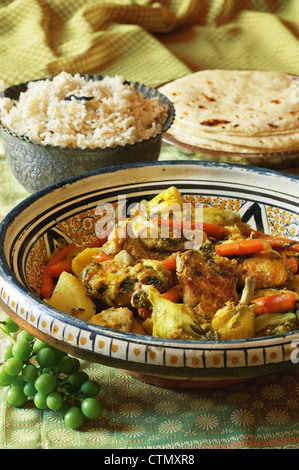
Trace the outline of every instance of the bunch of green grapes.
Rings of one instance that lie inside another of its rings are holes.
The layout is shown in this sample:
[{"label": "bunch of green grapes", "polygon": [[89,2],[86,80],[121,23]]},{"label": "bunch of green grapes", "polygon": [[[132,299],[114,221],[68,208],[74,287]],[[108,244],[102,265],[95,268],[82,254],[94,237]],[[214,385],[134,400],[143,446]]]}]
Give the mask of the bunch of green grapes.
[{"label": "bunch of green grapes", "polygon": [[0,387],[7,387],[6,399],[9,404],[16,407],[21,407],[29,400],[33,400],[34,404],[38,409],[55,411],[68,427],[75,429],[81,426],[86,418],[99,418],[102,413],[102,403],[95,398],[100,390],[100,384],[96,381],[89,378],[88,374],[80,369],[80,361],[35,337],[25,330],[19,330],[19,326],[8,316],[4,321],[0,321],[0,329],[11,339],[11,343],[4,349],[4,361],[0,366]]}]

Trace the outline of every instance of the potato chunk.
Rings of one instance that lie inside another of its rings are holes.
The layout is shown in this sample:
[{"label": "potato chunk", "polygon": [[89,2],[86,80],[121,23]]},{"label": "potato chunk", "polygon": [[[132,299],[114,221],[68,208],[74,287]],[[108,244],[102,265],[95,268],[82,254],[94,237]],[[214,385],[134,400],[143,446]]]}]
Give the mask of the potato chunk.
[{"label": "potato chunk", "polygon": [[88,321],[96,312],[96,306],[88,295],[78,279],[73,275],[64,271],[60,276],[51,297],[46,302],[51,306],[63,312],[74,316],[80,319]]}]

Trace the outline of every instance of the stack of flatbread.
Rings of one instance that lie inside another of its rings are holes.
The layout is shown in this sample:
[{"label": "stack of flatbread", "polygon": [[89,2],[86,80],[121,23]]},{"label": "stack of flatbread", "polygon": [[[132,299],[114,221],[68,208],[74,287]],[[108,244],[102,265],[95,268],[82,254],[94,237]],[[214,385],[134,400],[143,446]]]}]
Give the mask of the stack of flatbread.
[{"label": "stack of flatbread", "polygon": [[164,94],[173,102],[176,113],[175,121],[168,131],[167,135],[182,143],[202,148],[228,152],[247,153],[261,153],[289,151],[299,149],[299,80],[285,73],[268,71],[205,70],[178,79],[159,88],[160,92]]}]

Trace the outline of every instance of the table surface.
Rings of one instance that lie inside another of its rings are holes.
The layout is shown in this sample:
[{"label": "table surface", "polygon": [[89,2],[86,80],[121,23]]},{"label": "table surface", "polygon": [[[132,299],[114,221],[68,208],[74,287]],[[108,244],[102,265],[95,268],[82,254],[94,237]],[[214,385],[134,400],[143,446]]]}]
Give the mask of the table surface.
[{"label": "table surface", "polygon": [[[173,390],[166,389],[140,382],[123,371],[98,364],[82,362],[81,367],[93,378],[98,380],[102,386],[99,396],[104,408],[101,418],[86,421],[79,430],[72,430],[66,427],[54,412],[37,410],[31,402],[20,408],[15,408],[8,405],[5,398],[5,389],[0,389],[0,448],[7,449],[103,449],[108,450],[135,449],[190,449],[234,449],[299,448],[299,404],[298,400],[299,386],[299,372],[298,367],[282,373],[260,377],[251,381],[218,389],[189,391]],[[27,193],[17,182],[8,168],[2,152],[0,160],[0,219],[20,201],[26,197]],[[174,157],[174,149],[162,150],[160,158],[166,160]],[[6,342],[2,336],[2,345]],[[177,158],[185,158],[178,154]],[[296,168],[291,171],[296,174]]]}]

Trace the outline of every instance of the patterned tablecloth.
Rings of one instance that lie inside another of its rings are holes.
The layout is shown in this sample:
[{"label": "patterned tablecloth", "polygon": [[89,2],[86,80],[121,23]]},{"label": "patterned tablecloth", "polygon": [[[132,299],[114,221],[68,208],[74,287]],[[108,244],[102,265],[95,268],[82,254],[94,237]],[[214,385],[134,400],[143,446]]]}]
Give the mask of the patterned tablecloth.
[{"label": "patterned tablecloth", "polygon": [[[191,453],[198,449],[264,449],[299,448],[299,404],[298,400],[299,388],[299,368],[283,373],[261,377],[252,381],[215,390],[189,391],[170,390],[142,383],[123,371],[97,364],[82,362],[82,368],[101,383],[101,390],[99,396],[105,408],[100,418],[86,421],[79,430],[71,430],[58,418],[55,412],[37,410],[31,402],[20,408],[15,408],[8,405],[5,398],[5,389],[0,390],[0,448],[7,449],[103,449],[107,450],[134,449],[153,449],[161,453],[163,449],[188,449]],[[27,195],[11,174],[3,157],[0,160],[0,218]],[[165,159],[169,158],[169,154],[162,150],[161,158]]]}]

